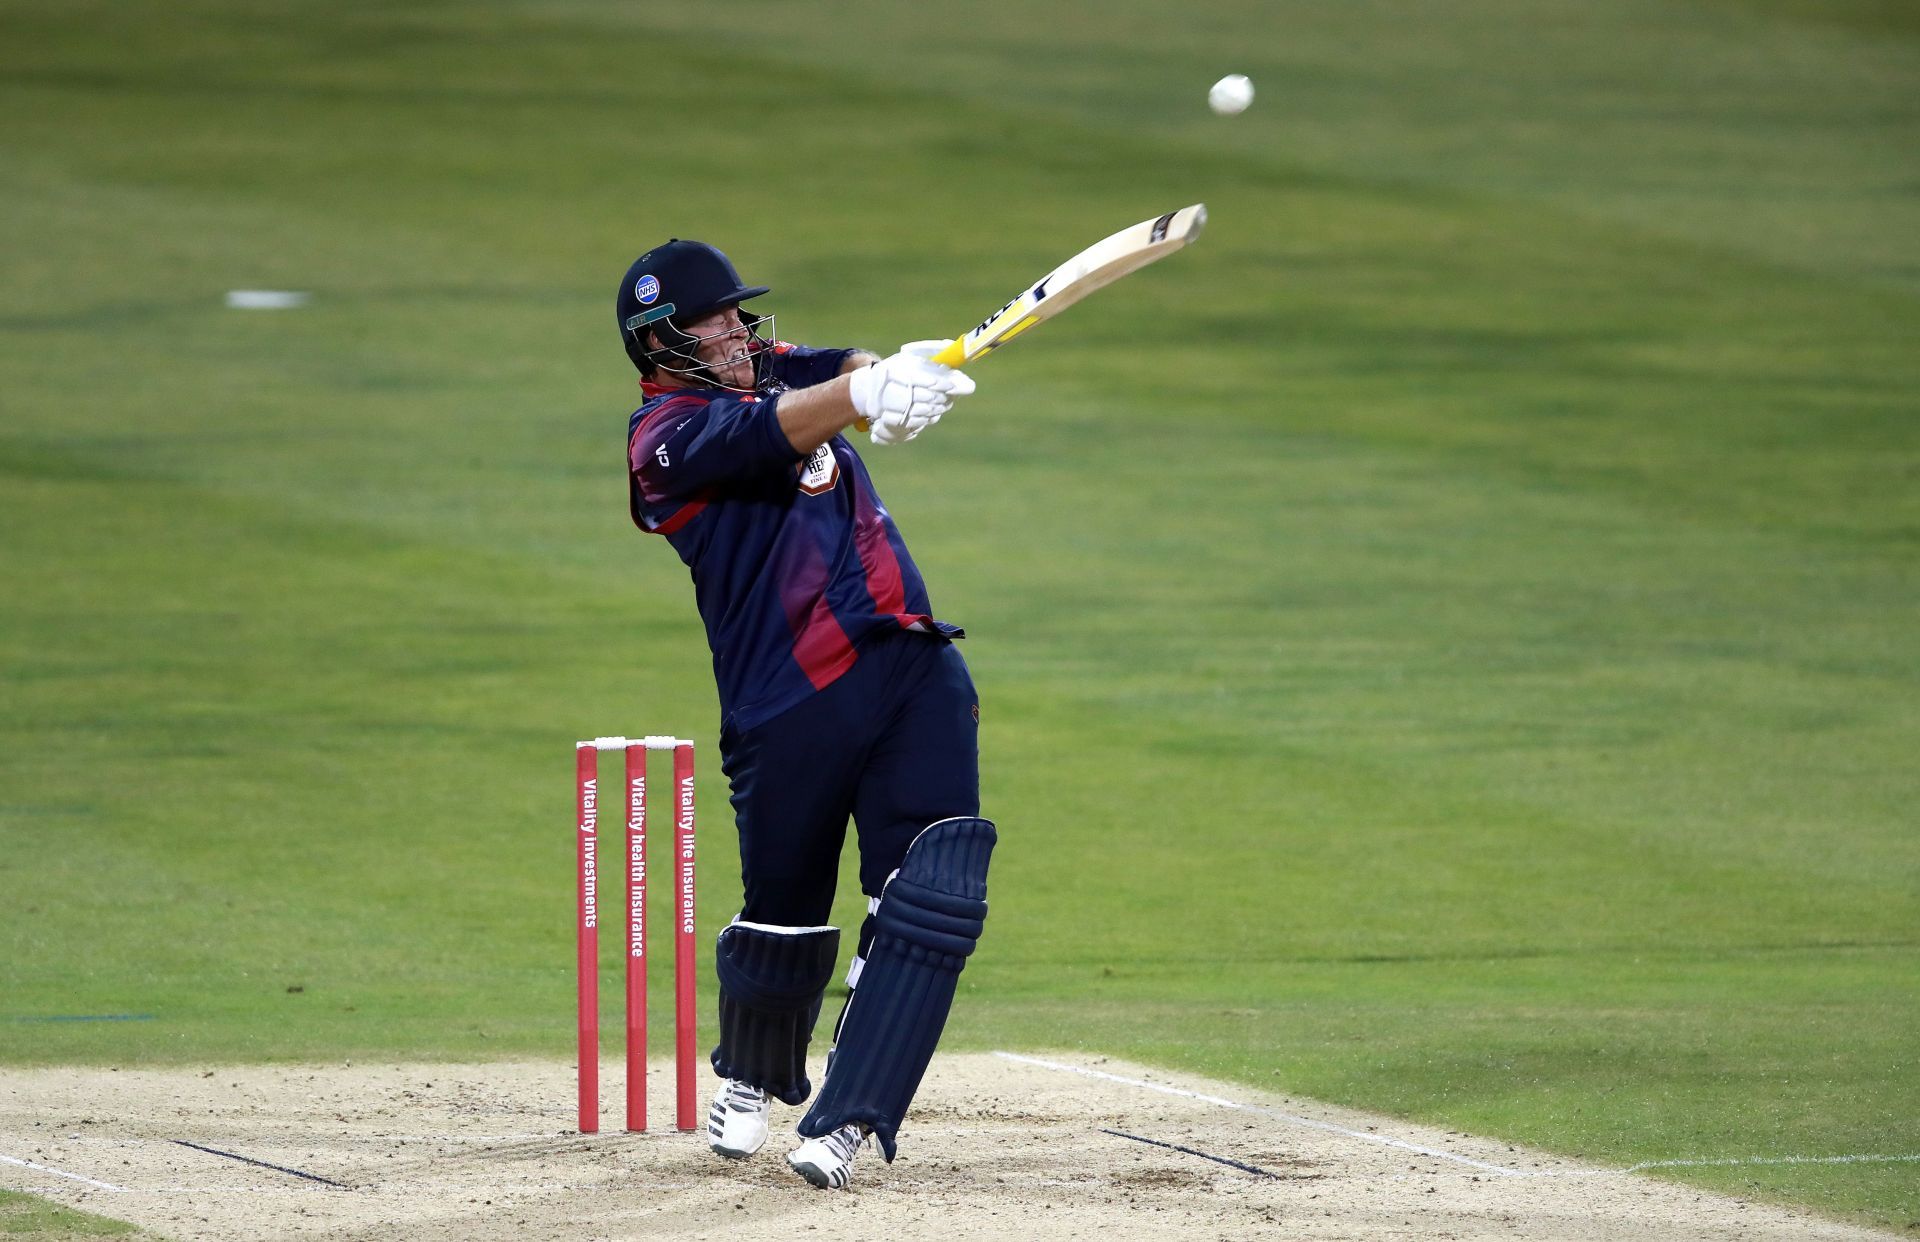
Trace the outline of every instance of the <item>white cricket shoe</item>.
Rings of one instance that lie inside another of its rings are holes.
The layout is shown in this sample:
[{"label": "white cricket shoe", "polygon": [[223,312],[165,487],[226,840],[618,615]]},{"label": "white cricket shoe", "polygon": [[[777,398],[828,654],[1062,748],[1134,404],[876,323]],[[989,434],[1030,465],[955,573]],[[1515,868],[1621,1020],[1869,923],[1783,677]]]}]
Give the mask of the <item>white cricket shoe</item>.
[{"label": "white cricket shoe", "polygon": [[857,1123],[849,1123],[823,1137],[806,1139],[787,1156],[789,1166],[817,1189],[844,1189],[851,1180],[853,1155],[867,1139],[867,1128]]},{"label": "white cricket shoe", "polygon": [[767,1092],[737,1080],[726,1079],[717,1090],[710,1110],[708,1129],[711,1150],[727,1159],[744,1159],[753,1155],[763,1146],[768,1136],[771,1098]]}]

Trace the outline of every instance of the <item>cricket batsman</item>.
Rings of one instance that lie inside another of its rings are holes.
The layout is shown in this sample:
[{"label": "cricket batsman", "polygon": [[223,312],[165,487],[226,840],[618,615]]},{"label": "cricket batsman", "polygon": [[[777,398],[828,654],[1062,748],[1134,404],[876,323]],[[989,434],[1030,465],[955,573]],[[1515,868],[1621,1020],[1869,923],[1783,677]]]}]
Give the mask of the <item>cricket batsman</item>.
[{"label": "cricket batsman", "polygon": [[975,385],[964,373],[930,360],[947,341],[914,342],[886,359],[859,350],[806,348],[777,340],[772,318],[744,308],[770,289],[746,285],[720,249],[678,238],[648,250],[624,274],[616,302],[622,344],[640,374],[644,402],[628,422],[631,518],[642,531],[665,537],[689,569],[710,645],[722,716],[718,741],[736,820],[742,867],[743,907],[718,938],[719,1041],[710,1058],[719,1079],[707,1126],[712,1151],[730,1160],[752,1157],[766,1142],[773,1099],[798,1107],[812,1095],[805,1057],[838,951],[839,929],[828,925],[848,819],[857,829],[860,885],[869,902],[824,1077],[786,1161],[815,1188],[845,1188],[856,1151],[872,1136],[886,1158],[943,1030],[961,969],[981,934],[995,825],[979,816],[977,694],[955,643],[964,631],[935,617],[922,577],[846,432],[862,422],[875,445],[906,444],[931,427]]}]

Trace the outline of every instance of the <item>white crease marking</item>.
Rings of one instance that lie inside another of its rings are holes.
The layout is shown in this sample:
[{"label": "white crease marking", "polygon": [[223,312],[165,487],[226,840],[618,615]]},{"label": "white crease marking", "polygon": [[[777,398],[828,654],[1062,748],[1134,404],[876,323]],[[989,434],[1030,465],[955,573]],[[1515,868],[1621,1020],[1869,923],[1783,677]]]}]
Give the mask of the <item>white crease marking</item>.
[{"label": "white crease marking", "polygon": [[1357,1131],[1255,1105],[1086,1068],[998,1050],[995,1056],[1011,1061],[1137,1087],[1271,1117],[1292,1123],[1453,1161],[1507,1177],[1568,1178],[1621,1176],[1649,1169],[1670,1168],[1863,1163],[1920,1163],[1920,1154],[1851,1154],[1847,1155],[1720,1158],[1688,1158],[1645,1161],[1617,1169],[1523,1170],[1477,1161],[1451,1153],[1374,1134]]},{"label": "white crease marking", "polygon": [[1450,1161],[1504,1176],[1528,1176],[1524,1171],[1476,1160],[1445,1151],[1379,1135],[1362,1132],[1264,1107],[1077,1066],[997,1050],[993,1055],[1008,1060],[1058,1071],[1062,1071],[1196,1100],[1228,1108],[1272,1117],[1289,1123]]},{"label": "white crease marking", "polygon": [[97,1180],[29,1160],[0,1154],[0,1161],[48,1173],[112,1192],[124,1192],[125,1188],[109,1183]]}]

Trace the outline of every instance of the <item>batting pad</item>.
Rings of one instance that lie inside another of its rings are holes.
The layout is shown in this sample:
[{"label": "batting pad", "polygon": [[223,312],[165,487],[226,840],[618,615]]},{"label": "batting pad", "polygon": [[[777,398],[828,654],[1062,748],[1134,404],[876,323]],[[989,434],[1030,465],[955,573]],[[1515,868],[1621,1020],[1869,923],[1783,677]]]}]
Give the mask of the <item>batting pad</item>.
[{"label": "batting pad", "polygon": [[984,927],[987,867],[998,836],[992,823],[981,818],[940,820],[920,833],[884,890],[875,917],[875,931],[858,987],[849,1003],[821,1092],[798,1128],[800,1135],[819,1138],[853,1121],[867,1125],[877,1138],[886,1161],[895,1158],[897,1130],[930,1062],[951,1008],[958,978]]},{"label": "batting pad", "polygon": [[803,1103],[811,1093],[805,1062],[807,1047],[837,955],[839,931],[836,927],[789,927],[734,921],[719,934],[716,955],[719,995],[720,1042],[709,1058],[717,1074],[762,1088],[789,1106]]}]

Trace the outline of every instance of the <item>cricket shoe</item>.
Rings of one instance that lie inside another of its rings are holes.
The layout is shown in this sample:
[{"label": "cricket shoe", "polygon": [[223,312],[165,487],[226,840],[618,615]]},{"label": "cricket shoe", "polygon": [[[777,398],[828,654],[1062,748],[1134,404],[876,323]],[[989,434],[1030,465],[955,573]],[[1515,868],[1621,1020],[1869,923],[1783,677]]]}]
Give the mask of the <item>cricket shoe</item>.
[{"label": "cricket shoe", "polygon": [[789,1166],[815,1187],[821,1189],[844,1189],[851,1180],[853,1155],[867,1139],[867,1128],[857,1123],[850,1123],[822,1137],[806,1139],[787,1156]]},{"label": "cricket shoe", "polygon": [[724,1158],[738,1160],[752,1156],[763,1146],[768,1136],[771,1099],[769,1093],[738,1080],[726,1079],[716,1092],[709,1114],[708,1131],[711,1150]]}]

